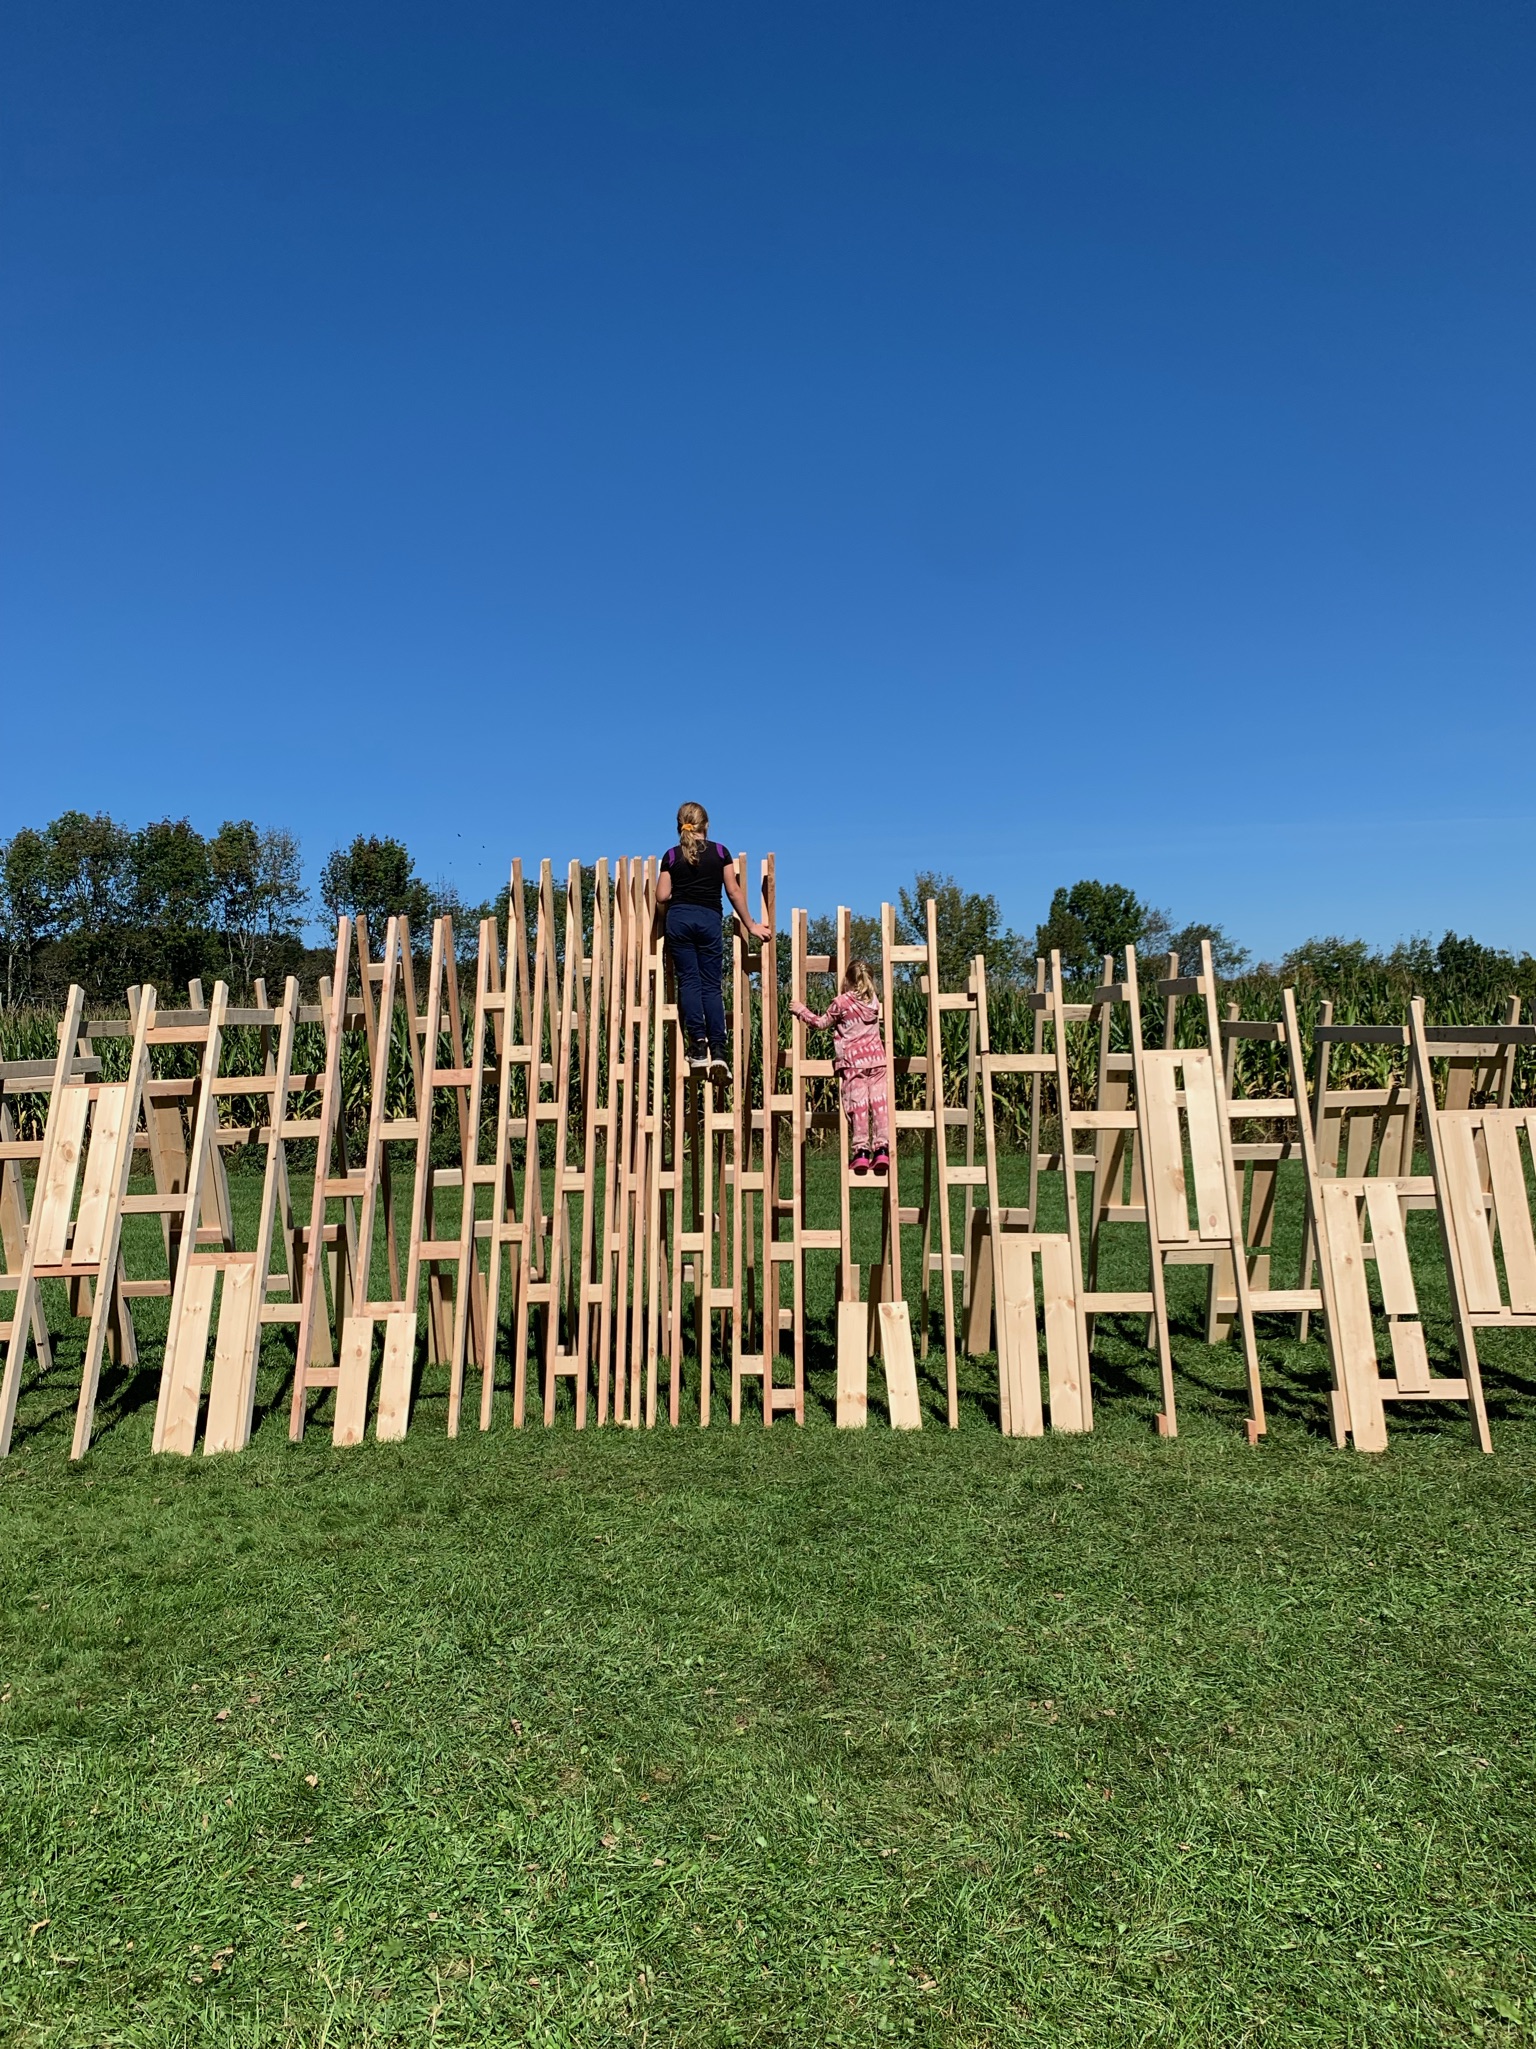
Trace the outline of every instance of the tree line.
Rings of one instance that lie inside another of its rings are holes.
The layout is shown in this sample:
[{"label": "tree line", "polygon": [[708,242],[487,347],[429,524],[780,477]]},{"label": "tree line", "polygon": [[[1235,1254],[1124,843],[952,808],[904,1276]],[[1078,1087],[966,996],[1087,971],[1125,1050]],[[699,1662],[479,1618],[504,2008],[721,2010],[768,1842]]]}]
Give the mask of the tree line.
[{"label": "tree line", "polygon": [[[315,916],[364,915],[376,944],[390,915],[409,917],[415,942],[425,949],[434,916],[452,912],[461,959],[472,959],[481,917],[494,916],[505,936],[506,896],[475,904],[423,879],[406,844],[394,836],[360,834],[327,855],[314,895],[305,886],[299,842],[291,832],[231,819],[207,836],[182,817],[131,828],[105,815],[68,811],[41,828],[24,827],[0,843],[0,1006],[58,1005],[71,982],[80,983],[93,1003],[116,1002],[133,982],[180,992],[193,977],[226,979],[238,996],[261,976],[272,986],[293,972],[310,988],[329,963],[330,945],[308,947],[304,928]],[[1057,888],[1032,935],[1008,928],[994,894],[966,890],[952,875],[924,870],[898,892],[898,932],[904,944],[924,939],[928,898],[936,903],[941,979],[959,987],[974,955],[984,953],[994,985],[1031,984],[1036,957],[1058,950],[1072,980],[1097,980],[1104,957],[1132,945],[1153,961],[1173,950],[1190,964],[1208,939],[1221,976],[1282,977],[1327,993],[1402,987],[1476,1004],[1536,990],[1536,963],[1449,931],[1437,942],[1418,937],[1383,953],[1354,938],[1313,937],[1276,962],[1250,966],[1250,953],[1213,921],[1177,921],[1121,883],[1085,879]],[[879,964],[879,917],[856,913],[851,932],[854,953]],[[836,918],[827,912],[810,920],[810,952],[835,951]],[[594,870],[583,869],[584,924],[590,934]],[[537,881],[524,879],[529,931],[537,915]]]},{"label": "tree line", "polygon": [[[0,1005],[58,1004],[71,983],[79,983],[93,1002],[119,1001],[130,984],[150,982],[169,992],[182,990],[192,978],[224,978],[242,995],[259,976],[274,984],[292,972],[311,984],[330,959],[329,947],[308,948],[303,934],[317,907],[305,884],[298,839],[283,828],[261,828],[248,819],[226,821],[206,836],[185,819],[166,818],[132,829],[107,815],[68,811],[41,828],[24,827],[0,844]],[[386,836],[361,835],[329,856],[321,871],[317,898],[327,915],[365,913],[379,935],[388,916],[403,911],[424,934],[438,910],[466,911],[452,892],[426,885],[402,841]],[[470,944],[481,906],[470,909]]]}]

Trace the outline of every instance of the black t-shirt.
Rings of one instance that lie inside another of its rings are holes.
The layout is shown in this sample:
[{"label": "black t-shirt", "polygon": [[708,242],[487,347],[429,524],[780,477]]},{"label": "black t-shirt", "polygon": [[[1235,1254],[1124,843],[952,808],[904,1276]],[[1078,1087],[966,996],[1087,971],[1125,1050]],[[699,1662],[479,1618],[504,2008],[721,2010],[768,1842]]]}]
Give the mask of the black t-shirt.
[{"label": "black t-shirt", "polygon": [[674,846],[663,858],[663,868],[672,878],[671,902],[722,911],[723,876],[731,861],[730,853],[721,843],[705,842],[700,847],[697,860],[691,863],[683,857],[680,847]]}]

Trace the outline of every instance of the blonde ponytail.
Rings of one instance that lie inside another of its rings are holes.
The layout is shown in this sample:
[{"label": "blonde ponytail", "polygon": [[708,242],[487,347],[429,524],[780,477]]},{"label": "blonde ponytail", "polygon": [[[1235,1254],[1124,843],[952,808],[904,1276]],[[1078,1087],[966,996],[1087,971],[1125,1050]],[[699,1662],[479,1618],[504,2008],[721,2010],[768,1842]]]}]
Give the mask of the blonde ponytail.
[{"label": "blonde ponytail", "polygon": [[878,1006],[879,998],[873,971],[869,963],[861,959],[851,961],[845,974],[843,984],[845,992],[856,992],[864,1002]]},{"label": "blonde ponytail", "polygon": [[681,805],[677,813],[677,828],[679,836],[679,847],[682,859],[691,865],[698,863],[709,822],[707,811],[700,803],[689,801]]}]

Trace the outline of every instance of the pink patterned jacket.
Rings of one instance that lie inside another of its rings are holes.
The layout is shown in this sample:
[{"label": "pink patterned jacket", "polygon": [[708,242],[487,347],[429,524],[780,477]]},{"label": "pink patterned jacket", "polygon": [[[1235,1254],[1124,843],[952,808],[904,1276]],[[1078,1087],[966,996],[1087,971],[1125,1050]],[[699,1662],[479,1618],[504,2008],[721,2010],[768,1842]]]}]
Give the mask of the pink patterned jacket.
[{"label": "pink patterned jacket", "polygon": [[850,990],[839,995],[823,1014],[816,1014],[803,1005],[791,1004],[791,1012],[814,1029],[832,1029],[834,1036],[834,1069],[839,1076],[864,1074],[885,1068],[885,1050],[880,1028],[881,1006],[867,1001]]}]

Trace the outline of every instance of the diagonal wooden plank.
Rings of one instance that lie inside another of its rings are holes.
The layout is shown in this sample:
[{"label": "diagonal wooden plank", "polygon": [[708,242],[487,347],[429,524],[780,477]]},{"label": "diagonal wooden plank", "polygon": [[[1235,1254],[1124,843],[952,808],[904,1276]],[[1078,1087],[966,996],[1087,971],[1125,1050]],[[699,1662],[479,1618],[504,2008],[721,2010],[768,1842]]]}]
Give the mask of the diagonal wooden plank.
[{"label": "diagonal wooden plank", "polygon": [[1370,1176],[1362,1183],[1384,1308],[1389,1318],[1389,1334],[1398,1389],[1402,1393],[1423,1393],[1429,1388],[1430,1372],[1409,1256],[1399,1193],[1393,1182]]},{"label": "diagonal wooden plank", "polygon": [[35,1263],[40,1266],[58,1265],[63,1261],[68,1239],[90,1099],[85,1086],[68,1086],[56,1092],[42,1173],[42,1185],[37,1194],[32,1224]]},{"label": "diagonal wooden plank", "polygon": [[1363,1185],[1384,1309],[1389,1316],[1418,1315],[1419,1311],[1402,1218],[1401,1199],[1394,1183],[1368,1176]]},{"label": "diagonal wooden plank", "polygon": [[1536,1241],[1533,1237],[1529,1200],[1520,1143],[1520,1130],[1527,1112],[1486,1110],[1482,1114],[1482,1127],[1510,1306],[1518,1314],[1536,1313]]},{"label": "diagonal wooden plank", "polygon": [[1387,1440],[1372,1312],[1368,1289],[1355,1185],[1327,1180],[1319,1182],[1320,1252],[1328,1260],[1336,1322],[1329,1334],[1337,1372],[1347,1394],[1351,1433],[1358,1450],[1385,1450]]},{"label": "diagonal wooden plank", "polygon": [[1421,1394],[1430,1391],[1431,1379],[1423,1328],[1419,1322],[1407,1319],[1397,1319],[1389,1322],[1388,1328],[1397,1387],[1400,1394]]},{"label": "diagonal wooden plank", "polygon": [[1502,1306],[1500,1289],[1475,1142],[1474,1126],[1478,1112],[1439,1113],[1437,1119],[1447,1186],[1443,1194],[1456,1238],[1467,1296],[1466,1309],[1473,1314],[1495,1312]]},{"label": "diagonal wooden plank", "polygon": [[90,1265],[100,1262],[117,1184],[117,1171],[128,1092],[125,1083],[100,1089],[94,1110],[70,1257],[74,1265]]}]

